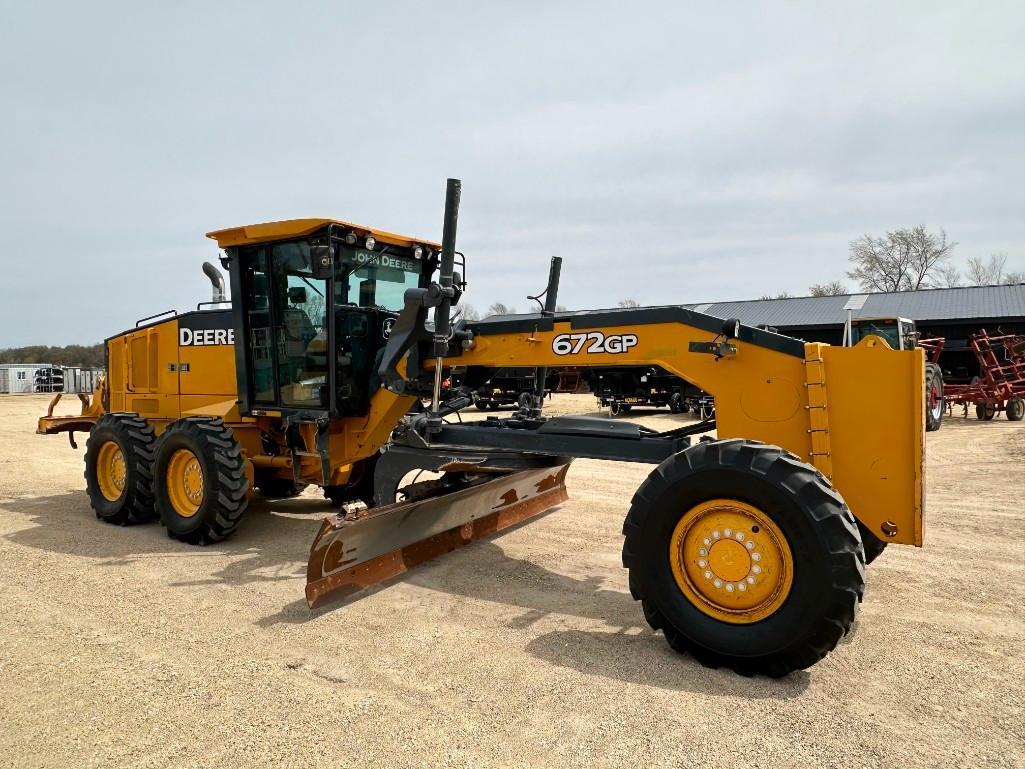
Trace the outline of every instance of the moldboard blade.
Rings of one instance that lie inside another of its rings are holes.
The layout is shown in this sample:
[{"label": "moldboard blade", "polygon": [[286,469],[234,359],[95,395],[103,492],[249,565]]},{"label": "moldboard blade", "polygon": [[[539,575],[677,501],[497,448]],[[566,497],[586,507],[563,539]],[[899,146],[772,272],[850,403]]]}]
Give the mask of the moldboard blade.
[{"label": "moldboard blade", "polygon": [[306,595],[310,609],[345,597],[402,573],[415,566],[483,537],[488,536],[542,513],[567,500],[565,477],[569,464],[505,474],[484,482],[435,497],[374,508],[353,521],[340,516],[325,519],[312,546],[308,565]]}]

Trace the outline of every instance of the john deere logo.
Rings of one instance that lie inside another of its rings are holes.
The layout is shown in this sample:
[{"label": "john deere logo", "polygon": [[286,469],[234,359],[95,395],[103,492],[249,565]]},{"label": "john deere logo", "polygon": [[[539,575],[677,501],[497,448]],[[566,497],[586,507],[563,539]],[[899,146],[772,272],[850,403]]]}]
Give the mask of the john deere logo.
[{"label": "john deere logo", "polygon": [[203,346],[234,345],[234,329],[194,329],[182,327],[180,331],[180,346]]},{"label": "john deere logo", "polygon": [[384,339],[388,339],[395,323],[395,318],[388,318],[384,320],[382,328],[382,335]]}]

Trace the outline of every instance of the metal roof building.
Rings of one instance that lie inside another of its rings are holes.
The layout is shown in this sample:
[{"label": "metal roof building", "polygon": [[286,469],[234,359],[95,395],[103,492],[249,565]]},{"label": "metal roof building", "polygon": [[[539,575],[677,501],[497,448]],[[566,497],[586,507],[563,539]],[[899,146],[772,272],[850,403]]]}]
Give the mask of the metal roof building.
[{"label": "metal roof building", "polygon": [[1025,324],[1025,284],[1012,285],[931,289],[902,292],[738,301],[685,305],[689,309],[724,318],[738,317],[746,325],[766,324],[791,334],[798,330],[825,332],[829,337],[814,341],[834,341],[828,332],[841,330],[850,308],[853,317],[900,316],[912,319],[925,331],[934,326],[968,325],[977,327],[1001,325],[1010,331],[1009,326]]},{"label": "metal roof building", "polygon": [[725,302],[684,305],[690,309],[723,318],[739,318],[745,325],[772,325],[782,333],[805,340],[841,344],[844,323],[849,309],[853,317],[904,317],[914,320],[919,331],[927,336],[942,337],[946,339],[941,365],[950,381],[966,381],[979,372],[974,354],[968,346],[968,337],[981,329],[994,332],[1025,334],[1025,284],[931,289],[916,291]]}]

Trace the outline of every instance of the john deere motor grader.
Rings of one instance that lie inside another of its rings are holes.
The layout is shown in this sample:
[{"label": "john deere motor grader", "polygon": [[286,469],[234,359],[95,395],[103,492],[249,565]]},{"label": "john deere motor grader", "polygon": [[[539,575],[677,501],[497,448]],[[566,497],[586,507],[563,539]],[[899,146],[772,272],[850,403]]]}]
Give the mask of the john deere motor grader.
[{"label": "john deere motor grader", "polygon": [[[541,513],[566,499],[564,479],[572,458],[586,457],[653,464],[625,515],[623,557],[632,594],[672,647],[705,663],[776,676],[816,663],[849,631],[863,593],[865,566],[888,542],[922,545],[924,356],[920,349],[896,351],[875,335],[850,348],[808,343],[673,306],[556,313],[560,263],[555,258],[540,313],[454,322],[450,312],[464,288],[455,248],[460,182],[449,180],[442,245],[333,220],[305,219],[213,231],[231,280],[231,309],[215,308],[151,319],[106,341],[108,377],[75,417],[42,417],[39,432],[90,431],[85,458],[87,491],[98,518],[125,525],[159,517],[171,537],[200,544],[225,538],[237,528],[252,490],[286,497],[307,484],[318,484],[342,510],[324,522],[311,548],[306,595],[311,607],[385,580],[427,559]],[[546,366],[657,366],[715,396],[716,419],[660,433],[618,420],[542,416],[539,397],[510,417],[455,425],[447,418],[472,403],[472,394],[495,368],[533,366],[543,384]],[[442,368],[466,367],[459,393],[441,403]],[[218,286],[219,272],[209,264],[205,269]],[[715,427],[718,437],[693,439]]]}]

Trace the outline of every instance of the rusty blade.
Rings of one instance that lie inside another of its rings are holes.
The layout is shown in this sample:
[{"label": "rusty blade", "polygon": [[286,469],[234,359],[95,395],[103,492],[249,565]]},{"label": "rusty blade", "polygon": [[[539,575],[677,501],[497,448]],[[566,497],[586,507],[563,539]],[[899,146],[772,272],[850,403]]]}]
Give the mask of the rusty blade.
[{"label": "rusty blade", "polygon": [[340,599],[402,573],[426,561],[538,515],[567,500],[565,481],[568,463],[550,467],[514,472],[440,496],[374,508],[355,521],[336,516],[324,520],[312,546],[307,573],[306,598],[311,609],[330,601]]}]

